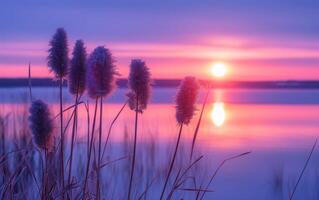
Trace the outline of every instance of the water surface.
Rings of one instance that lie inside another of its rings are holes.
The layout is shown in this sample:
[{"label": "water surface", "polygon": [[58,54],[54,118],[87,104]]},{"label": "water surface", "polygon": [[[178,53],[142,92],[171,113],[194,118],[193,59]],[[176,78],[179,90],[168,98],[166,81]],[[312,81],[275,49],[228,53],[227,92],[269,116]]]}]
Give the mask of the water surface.
[{"label": "water surface", "polygon": [[[210,187],[216,192],[207,196],[208,198],[225,199],[276,199],[286,198],[290,188],[295,182],[312,145],[319,134],[319,90],[265,90],[229,89],[211,91],[207,105],[205,110],[196,145],[196,156],[204,155],[204,161],[208,175],[212,174],[219,163],[225,158],[248,151],[253,151],[250,155],[227,163],[222,169]],[[146,111],[140,116],[138,142],[144,144],[156,140],[158,151],[170,153],[173,149],[172,145],[177,136],[178,126],[175,120],[175,110],[174,99],[176,88],[155,88],[151,102]],[[0,109],[1,114],[9,113],[17,115],[27,108],[28,88],[2,89],[0,91]],[[314,156],[298,191],[297,197],[301,199],[313,199],[318,198],[316,186],[319,186],[319,169],[318,150],[316,150]],[[110,141],[114,144],[123,143],[127,137],[131,138],[133,133],[134,113],[126,107],[113,128]],[[126,89],[118,89],[109,99],[105,100],[103,126],[103,130],[107,130],[110,123],[122,106],[125,99]],[[189,147],[199,115],[199,111],[206,91],[201,91],[197,106],[198,110],[191,124],[185,128],[182,136],[183,144],[180,155],[186,157],[189,153]],[[53,88],[33,88],[33,97],[42,99],[50,103],[50,107],[56,115],[58,108],[57,90]],[[87,111],[82,103],[79,110],[80,123],[77,138],[79,142],[85,143],[87,136]],[[282,193],[276,193],[274,182],[278,171],[283,180],[282,187]],[[65,93],[65,102],[69,105],[73,103],[73,98]],[[89,100],[89,108],[91,116],[94,108],[93,101]],[[71,114],[71,110],[64,115],[68,118]],[[82,101],[87,102],[87,98],[83,96]],[[167,160],[165,156],[159,159]]]}]

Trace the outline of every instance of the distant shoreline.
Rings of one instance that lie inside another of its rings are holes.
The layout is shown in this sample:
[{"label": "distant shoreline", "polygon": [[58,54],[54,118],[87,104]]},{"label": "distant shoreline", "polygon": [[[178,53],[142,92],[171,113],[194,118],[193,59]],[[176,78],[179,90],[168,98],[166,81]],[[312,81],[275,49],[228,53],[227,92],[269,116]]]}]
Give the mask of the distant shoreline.
[{"label": "distant shoreline", "polygon": [[[289,81],[210,81],[213,88],[236,88],[257,89],[319,89],[319,81],[315,80],[305,81],[294,81]],[[28,87],[30,81],[26,78],[0,78],[0,88]],[[32,78],[31,81],[32,87],[53,87],[57,86],[57,82],[51,79],[47,78]],[[177,87],[180,83],[181,79],[155,79],[153,83],[153,87]],[[123,88],[127,87],[127,79],[119,79],[117,82],[118,87]],[[201,83],[205,85],[210,82],[207,80],[201,80]],[[66,82],[64,84],[66,87]]]}]

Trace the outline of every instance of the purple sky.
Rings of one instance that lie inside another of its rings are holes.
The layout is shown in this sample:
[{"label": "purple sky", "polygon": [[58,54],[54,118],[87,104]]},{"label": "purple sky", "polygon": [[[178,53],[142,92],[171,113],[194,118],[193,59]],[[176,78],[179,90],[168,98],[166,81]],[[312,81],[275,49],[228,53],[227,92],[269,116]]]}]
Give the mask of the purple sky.
[{"label": "purple sky", "polygon": [[[75,40],[81,38],[87,43],[89,51],[97,45],[104,45],[113,51],[123,75],[127,75],[127,66],[131,58],[142,57],[150,66],[155,77],[162,77],[177,78],[190,74],[207,77],[209,67],[212,63],[221,61],[227,63],[231,70],[230,79],[262,80],[267,79],[316,79],[315,73],[319,75],[319,1],[302,0],[298,1],[290,0],[236,0],[230,1],[226,0],[166,1],[153,1],[149,0],[137,1],[132,0],[120,1],[84,1],[30,1],[1,1],[0,6],[0,68],[1,76],[24,76],[26,64],[31,61],[34,66],[35,76],[48,76],[45,59],[48,42],[57,27],[64,27],[68,32],[71,49]],[[168,74],[167,69],[175,68]]]}]

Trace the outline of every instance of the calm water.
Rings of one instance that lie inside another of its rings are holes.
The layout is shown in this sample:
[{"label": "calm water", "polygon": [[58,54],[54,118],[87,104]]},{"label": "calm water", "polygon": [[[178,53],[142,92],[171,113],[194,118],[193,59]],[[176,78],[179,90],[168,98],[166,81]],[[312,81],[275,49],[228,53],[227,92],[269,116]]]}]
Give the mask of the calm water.
[{"label": "calm water", "polygon": [[[313,144],[319,133],[319,90],[263,90],[234,89],[230,90],[220,90],[212,91],[205,111],[196,146],[198,155],[204,155],[205,163],[208,174],[212,174],[218,164],[227,157],[248,151],[253,151],[250,155],[230,162],[225,165],[217,176],[211,187],[215,192],[207,196],[208,198],[225,199],[287,199],[287,193],[295,181]],[[166,147],[166,151],[172,151],[172,147],[165,145],[174,142],[177,135],[178,128],[174,118],[175,110],[173,102],[176,89],[155,88],[153,92],[151,103],[146,111],[141,115],[139,123],[139,143],[146,143],[150,140],[154,140]],[[297,198],[302,199],[318,199],[319,177],[319,159],[318,149],[316,149],[314,156],[298,191]],[[0,89],[1,114],[10,113],[17,113],[26,106],[27,88],[15,88],[13,89]],[[132,135],[134,114],[126,107],[115,124],[111,137],[111,143],[122,143],[126,132]],[[125,98],[126,89],[118,89],[108,100],[104,107],[104,130],[108,129],[110,122],[121,107]],[[53,111],[57,114],[57,90],[53,88],[33,88],[33,94],[34,98],[41,98],[52,104]],[[199,113],[197,112],[192,123],[183,132],[184,153],[189,151],[188,146],[193,134]],[[86,141],[86,123],[87,117],[85,108],[81,105],[80,114],[79,132],[77,137],[78,141]],[[278,173],[282,175],[283,179],[282,189],[284,194],[276,192],[274,186],[275,178]],[[198,103],[197,109],[201,109],[201,104],[205,91],[202,91]],[[73,101],[71,97],[66,95],[65,101],[70,105]],[[90,104],[90,112],[93,113],[94,105]],[[65,115],[69,116],[71,112]]]}]

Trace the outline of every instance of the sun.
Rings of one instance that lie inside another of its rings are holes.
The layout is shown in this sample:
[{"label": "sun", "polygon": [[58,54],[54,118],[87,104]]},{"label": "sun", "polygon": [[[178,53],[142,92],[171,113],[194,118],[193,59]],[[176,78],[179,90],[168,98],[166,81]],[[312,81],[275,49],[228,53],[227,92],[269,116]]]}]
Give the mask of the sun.
[{"label": "sun", "polygon": [[226,64],[219,62],[214,64],[213,64],[210,69],[211,72],[213,76],[218,77],[218,78],[223,77],[225,76],[227,72],[227,68]]}]

